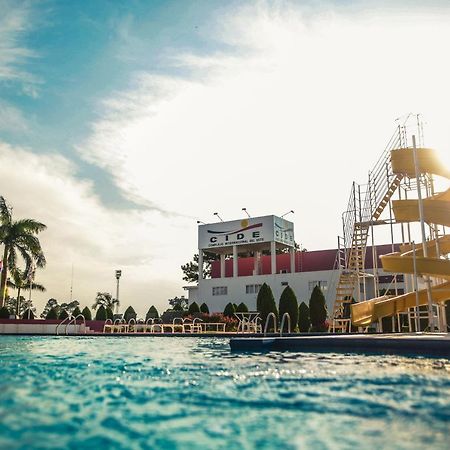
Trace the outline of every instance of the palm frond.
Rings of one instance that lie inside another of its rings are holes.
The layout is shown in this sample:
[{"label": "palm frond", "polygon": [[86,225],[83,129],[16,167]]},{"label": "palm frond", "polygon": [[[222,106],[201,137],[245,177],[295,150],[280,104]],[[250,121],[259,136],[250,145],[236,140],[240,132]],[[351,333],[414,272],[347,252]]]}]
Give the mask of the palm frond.
[{"label": "palm frond", "polygon": [[0,219],[1,223],[10,223],[11,221],[11,213],[6,201],[3,196],[0,196]]}]

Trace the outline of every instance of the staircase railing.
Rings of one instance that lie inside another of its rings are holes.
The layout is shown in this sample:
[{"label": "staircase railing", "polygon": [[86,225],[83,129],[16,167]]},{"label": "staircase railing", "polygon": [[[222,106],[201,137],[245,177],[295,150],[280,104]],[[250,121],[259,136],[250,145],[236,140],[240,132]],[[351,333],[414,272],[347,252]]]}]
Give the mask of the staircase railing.
[{"label": "staircase railing", "polygon": [[88,333],[87,332],[86,326],[86,322],[85,318],[82,314],[78,314],[76,317],[72,317],[70,321],[66,324],[65,329],[65,335],[68,335],[68,326],[72,324],[73,322],[75,325],[75,329],[76,331],[77,320],[80,318],[82,318],[83,323],[84,327],[84,334]]}]

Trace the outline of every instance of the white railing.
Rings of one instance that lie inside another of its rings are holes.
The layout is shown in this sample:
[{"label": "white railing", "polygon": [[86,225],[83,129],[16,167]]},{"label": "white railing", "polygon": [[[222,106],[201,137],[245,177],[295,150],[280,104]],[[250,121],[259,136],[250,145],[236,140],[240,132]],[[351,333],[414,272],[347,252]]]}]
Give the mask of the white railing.
[{"label": "white railing", "polygon": [[56,326],[56,330],[55,331],[56,335],[59,335],[59,328],[68,321],[70,321],[72,318],[72,316],[70,315],[64,319]]},{"label": "white railing", "polygon": [[277,319],[275,313],[271,312],[270,312],[267,317],[264,329],[264,336],[266,336],[271,317],[273,318],[274,328],[274,333],[278,332],[277,331]]},{"label": "white railing", "polygon": [[[82,320],[84,327],[84,334],[88,333],[87,332],[86,328],[86,324],[85,317],[81,314],[80,314],[75,317],[71,317],[73,318],[66,324],[65,329],[65,335],[68,335],[68,326],[74,323],[75,327],[75,331],[76,331],[77,321],[79,318],[82,318]],[[81,325],[80,326],[81,328]]]},{"label": "white railing", "polygon": [[282,336],[284,327],[285,319],[287,319],[288,327],[287,333],[290,334],[291,332],[291,319],[289,313],[285,312],[282,317],[282,318],[280,326],[280,337]]}]

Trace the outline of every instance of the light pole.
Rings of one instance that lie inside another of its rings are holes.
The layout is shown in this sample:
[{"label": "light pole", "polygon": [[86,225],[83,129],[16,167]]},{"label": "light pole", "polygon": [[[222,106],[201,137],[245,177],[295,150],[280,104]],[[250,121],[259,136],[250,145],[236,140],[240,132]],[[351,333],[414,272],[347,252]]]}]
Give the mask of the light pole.
[{"label": "light pole", "polygon": [[115,273],[116,278],[117,282],[116,289],[116,314],[118,314],[119,302],[119,282],[122,272],[121,270],[116,270]]},{"label": "light pole", "polygon": [[250,219],[251,217],[246,208],[244,208],[246,207],[242,208],[242,212],[243,210]]},{"label": "light pole", "polygon": [[223,221],[223,220],[218,213],[219,212],[214,212],[214,215],[218,217],[219,218],[222,223]]},{"label": "light pole", "polygon": [[295,212],[292,210],[291,210],[287,212],[282,215],[281,214],[281,218],[282,218],[288,214],[293,213]]}]

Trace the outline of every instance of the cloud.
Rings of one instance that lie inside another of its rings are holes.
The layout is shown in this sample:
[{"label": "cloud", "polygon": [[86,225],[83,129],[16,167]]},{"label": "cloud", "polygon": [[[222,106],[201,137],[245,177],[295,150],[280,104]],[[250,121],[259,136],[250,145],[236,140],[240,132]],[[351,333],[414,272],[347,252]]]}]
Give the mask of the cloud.
[{"label": "cloud", "polygon": [[191,247],[178,243],[178,252],[174,257],[176,240],[173,236],[182,236],[185,225],[182,218],[175,222],[155,211],[119,211],[106,209],[96,196],[91,183],[77,178],[76,168],[70,161],[56,154],[38,155],[26,149],[11,146],[0,142],[0,177],[2,184],[2,194],[13,207],[14,218],[32,217],[47,224],[48,229],[39,236],[48,262],[46,269],[38,272],[37,278],[47,287],[47,293],[34,295],[40,308],[50,296],[64,301],[68,299],[72,264],[74,265],[74,297],[86,305],[92,305],[97,290],[115,292],[114,270],[120,267],[123,271],[121,298],[125,306],[132,303],[140,313],[144,313],[152,303],[160,308],[167,307],[166,299],[181,292],[179,266],[191,256]]},{"label": "cloud", "polygon": [[29,128],[28,122],[20,110],[8,103],[0,100],[0,130],[5,131],[26,132]]},{"label": "cloud", "polygon": [[434,123],[432,140],[440,145],[445,155],[450,137],[445,123],[450,96],[448,86],[450,71],[443,50],[450,37],[447,8],[438,13],[415,9],[405,12],[402,8],[344,11],[330,7],[304,9],[291,2],[260,2],[219,16],[214,38],[230,50],[213,53],[180,53],[169,60],[178,75],[156,75],[150,72],[137,74],[126,91],[116,93],[101,103],[101,118],[93,124],[91,134],[77,149],[83,157],[107,170],[129,199],[150,199],[168,209],[209,221],[213,211],[220,211],[225,218],[236,218],[244,205],[254,215],[284,212],[293,208],[297,213],[297,240],[310,248],[333,247],[340,228],[340,215],[346,204],[351,183],[355,179],[363,183],[394,129],[396,117],[410,111],[423,113],[430,123]]},{"label": "cloud", "polygon": [[0,16],[0,81],[18,82],[20,84],[22,93],[34,98],[39,95],[38,86],[41,82],[37,77],[23,67],[30,61],[30,59],[37,57],[36,53],[22,44],[23,38],[30,31],[34,25],[31,3],[26,1],[17,2],[6,0],[0,0],[0,11],[2,12]]}]

